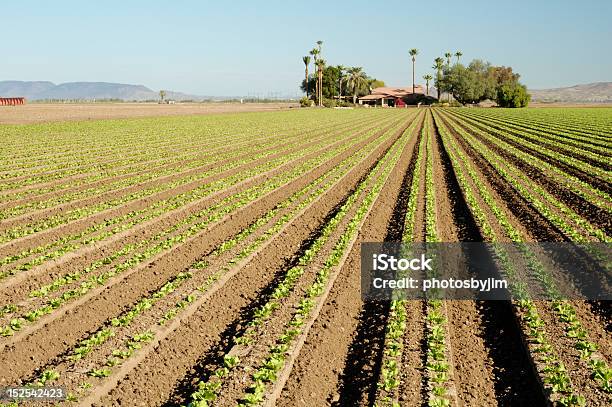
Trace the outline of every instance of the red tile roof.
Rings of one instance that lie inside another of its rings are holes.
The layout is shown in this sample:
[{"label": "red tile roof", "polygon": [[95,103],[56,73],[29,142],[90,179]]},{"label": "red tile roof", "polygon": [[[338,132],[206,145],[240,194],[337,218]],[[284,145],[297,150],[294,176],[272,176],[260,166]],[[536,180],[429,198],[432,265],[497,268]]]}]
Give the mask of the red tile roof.
[{"label": "red tile roof", "polygon": [[[399,97],[403,97],[412,94],[412,86],[408,87],[379,87],[372,90],[371,94],[373,95],[377,94],[384,95]],[[424,94],[423,86],[419,85],[415,85],[415,93]]]}]

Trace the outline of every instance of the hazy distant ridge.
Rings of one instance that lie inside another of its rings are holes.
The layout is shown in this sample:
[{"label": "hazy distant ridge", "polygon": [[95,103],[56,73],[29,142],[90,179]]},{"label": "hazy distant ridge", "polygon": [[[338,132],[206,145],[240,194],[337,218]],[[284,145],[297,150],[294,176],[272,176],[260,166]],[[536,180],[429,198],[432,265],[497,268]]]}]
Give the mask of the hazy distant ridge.
[{"label": "hazy distant ridge", "polygon": [[[30,100],[59,99],[79,99],[83,100],[104,99],[118,99],[128,101],[134,101],[155,100],[159,99],[159,92],[142,85],[138,85],[102,82],[70,82],[57,85],[48,81],[0,81],[0,97],[16,97],[23,96]],[[596,82],[598,83],[582,84],[569,87],[549,89],[529,89],[533,101],[544,102],[593,103],[612,103],[612,82]],[[211,98],[222,99],[229,97],[216,97],[191,95],[178,92],[167,91],[166,98],[177,100],[202,100]]]},{"label": "hazy distant ridge", "polygon": [[594,83],[575,85],[570,87],[547,89],[528,89],[533,101],[544,102],[596,103],[612,103],[612,82],[598,82]]},{"label": "hazy distant ridge", "polygon": [[[16,97],[23,96],[30,100],[59,99],[80,99],[84,100],[103,99],[119,99],[128,101],[159,100],[159,93],[148,88],[142,85],[137,85],[102,82],[70,82],[57,85],[51,82],[45,81],[0,81],[0,97]],[[204,97],[185,94],[179,92],[167,91],[166,98],[177,100],[200,100]]]}]

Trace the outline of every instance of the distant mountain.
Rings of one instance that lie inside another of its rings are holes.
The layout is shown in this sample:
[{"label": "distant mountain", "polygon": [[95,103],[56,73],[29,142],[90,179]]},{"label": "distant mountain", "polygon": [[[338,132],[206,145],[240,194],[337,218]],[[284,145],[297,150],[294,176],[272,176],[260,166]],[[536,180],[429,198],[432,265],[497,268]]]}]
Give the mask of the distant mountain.
[{"label": "distant mountain", "polygon": [[557,102],[580,103],[612,103],[612,82],[595,82],[597,83],[582,84],[569,87],[548,89],[529,89],[533,101],[542,102]]},{"label": "distant mountain", "polygon": [[32,95],[43,93],[50,90],[56,86],[56,85],[51,82],[45,81],[34,81],[30,82],[16,81],[0,81],[0,97],[13,97],[24,96],[30,99]]},{"label": "distant mountain", "polygon": [[[142,85],[137,85],[101,82],[70,82],[57,85],[51,82],[45,81],[0,81],[0,97],[14,97],[23,96],[30,100],[42,100],[46,99],[67,100],[119,99],[127,101],[134,101],[155,100],[159,99],[159,92],[154,91]],[[186,94],[178,92],[166,91],[166,98],[177,100],[202,100],[204,97]]]}]

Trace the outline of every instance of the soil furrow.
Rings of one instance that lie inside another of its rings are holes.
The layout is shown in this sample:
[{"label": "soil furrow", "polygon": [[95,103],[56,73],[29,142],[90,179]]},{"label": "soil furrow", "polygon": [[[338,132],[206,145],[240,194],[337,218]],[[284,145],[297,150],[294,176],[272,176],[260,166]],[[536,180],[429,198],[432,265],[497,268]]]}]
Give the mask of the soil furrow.
[{"label": "soil furrow", "polygon": [[[594,148],[590,148],[584,140],[582,140],[577,143],[549,133],[539,132],[529,128],[522,127],[520,131],[514,128],[507,123],[497,121],[493,121],[488,117],[486,122],[481,118],[477,118],[473,116],[465,115],[468,117],[479,122],[486,126],[497,130],[506,131],[516,136],[521,136],[522,134],[526,134],[530,136],[529,138],[532,142],[534,138],[547,141],[546,146],[549,147],[551,142],[559,145],[559,153],[574,153],[562,147],[576,148],[593,153],[602,157],[602,159],[607,158],[612,158],[612,155],[605,151],[599,150]],[[582,159],[588,160],[588,157],[582,157]]]},{"label": "soil furrow", "polygon": [[[353,340],[350,346],[340,380],[340,392],[338,403],[343,404],[360,404],[360,397],[366,397],[369,404],[373,403],[375,395],[377,379],[379,375],[385,336],[385,329],[390,303],[385,301],[365,301],[358,315],[359,321],[355,331]],[[421,137],[421,131],[423,124],[423,115],[421,115],[419,124],[413,132],[414,141],[410,142],[407,152],[409,156],[400,158],[410,163],[404,172],[398,196],[393,207],[393,212],[386,231],[383,241],[401,241],[409,194],[416,163],[416,156]],[[362,346],[365,342],[369,346]]]},{"label": "soil furrow", "polygon": [[[189,163],[205,159],[207,157],[214,157],[220,152],[227,153],[228,149],[227,144],[231,145],[230,150],[240,153],[247,146],[258,145],[258,153],[263,152],[260,147],[271,144],[267,149],[273,149],[275,145],[284,145],[292,140],[302,138],[306,135],[315,136],[333,131],[339,128],[345,130],[351,127],[365,125],[368,119],[363,119],[357,122],[348,124],[344,123],[329,126],[323,131],[319,128],[308,131],[304,134],[287,135],[281,140],[274,136],[269,136],[251,138],[247,141],[242,141],[237,136],[237,140],[222,140],[214,144],[214,139],[206,144],[205,154],[197,150],[193,151],[194,145],[186,149],[189,153],[182,156],[175,156],[181,149],[174,145],[173,152],[174,156],[170,162],[155,167],[154,163],[169,160],[164,158],[148,161],[139,161],[135,164],[122,167],[113,167],[113,172],[120,172],[122,175],[106,177],[100,180],[57,191],[0,204],[0,208],[4,209],[16,205],[64,195],[68,192],[74,192],[107,184],[149,172],[175,168],[181,168]],[[238,156],[231,157],[235,160],[248,157],[251,152]],[[137,167],[138,171],[123,172],[123,168]],[[219,166],[223,163],[215,161],[212,165]],[[64,177],[63,181],[70,182],[70,177]],[[186,158],[189,156],[196,156],[193,158]],[[139,169],[146,166],[146,170]]]},{"label": "soil furrow", "polygon": [[[518,142],[504,137],[489,130],[485,127],[481,125],[474,125],[483,131],[500,140],[506,142],[516,148],[540,159],[557,167],[571,175],[609,194],[612,193],[612,188],[609,183],[592,174],[590,174],[574,166],[571,166],[547,155],[521,144]],[[463,127],[465,126],[459,121],[458,123]]]},{"label": "soil furrow", "polygon": [[[480,301],[454,300],[449,307],[449,324],[451,336],[451,345],[456,365],[457,387],[460,399],[467,405],[522,405],[530,399],[536,399],[541,392],[532,370],[524,368],[529,364],[512,363],[517,360],[524,362],[529,360],[527,351],[520,340],[520,329],[508,308],[507,303],[500,301]],[[453,224],[458,225],[468,224],[457,229],[464,231],[459,241],[485,241],[471,213],[452,168],[452,164],[447,150],[451,146],[446,146],[436,128],[436,148],[440,151],[441,167],[445,169],[447,185],[452,186],[458,199],[453,202]],[[453,196],[441,190],[439,196],[443,201],[445,196]],[[524,389],[531,389],[529,399],[525,398]],[[505,312],[506,318],[500,319],[496,312]],[[482,209],[488,206],[480,201]],[[511,353],[512,358],[505,357]],[[484,375],[480,372],[489,372]]]},{"label": "soil furrow", "polygon": [[[58,261],[53,262],[49,265],[45,265],[17,275],[2,284],[0,294],[8,297],[0,297],[3,303],[10,299],[46,284],[58,276],[68,274],[71,270],[76,271],[86,266],[96,259],[113,252],[129,243],[134,243],[151,236],[170,225],[175,224],[178,220],[198,211],[208,205],[212,205],[217,202],[242,188],[248,188],[259,183],[264,182],[272,176],[293,167],[297,163],[305,161],[308,156],[301,159],[245,180],[232,187],[206,197],[162,216],[151,220],[96,244],[92,247],[82,248]],[[343,157],[360,148],[378,137],[383,132],[379,132],[351,146],[338,157]],[[358,137],[364,132],[359,132],[351,137]],[[311,153],[310,157],[317,156],[317,153]],[[327,150],[332,147],[328,145]]]},{"label": "soil furrow", "polygon": [[[477,134],[471,133],[476,138],[505,159],[512,163],[529,177],[542,186],[551,194],[574,210],[578,215],[591,220],[593,224],[602,229],[608,234],[612,234],[612,217],[608,208],[601,208],[586,200],[572,191],[567,189],[553,181],[548,175],[536,167],[528,163],[517,157],[483,137]],[[463,128],[467,131],[470,130]]]},{"label": "soil furrow", "polygon": [[[179,247],[170,254],[147,265],[146,272],[134,273],[123,284],[112,286],[111,290],[92,299],[45,327],[47,329],[37,331],[20,342],[4,348],[0,353],[11,367],[3,379],[7,382],[15,380],[46,362],[46,359],[62,352],[85,333],[90,332],[111,316],[119,313],[127,304],[132,303],[140,296],[140,292],[149,291],[159,284],[170,275],[179,271],[196,260],[203,253],[207,252],[266,212],[280,200],[285,199],[296,190],[306,185],[309,178],[324,173],[327,169],[336,164],[335,160],[319,167],[312,172],[252,203],[242,211],[242,215],[229,217]],[[393,140],[389,140],[381,146],[366,160],[352,171],[349,179],[360,178],[360,173],[368,163],[376,159]],[[31,359],[27,364],[10,362],[23,359],[22,354],[38,354],[37,358]],[[301,229],[293,226],[292,230],[299,237]],[[245,289],[247,285],[233,287],[232,294],[240,287]],[[48,345],[46,350],[40,349],[43,343]],[[54,335],[50,342],[49,331]],[[342,188],[334,193],[340,195]],[[75,327],[74,321],[81,321]],[[218,315],[217,311],[208,315]],[[331,195],[329,202],[334,203]],[[188,335],[182,339],[189,339]],[[304,231],[308,230],[305,224]],[[274,252],[270,251],[268,257]]]},{"label": "soil furrow", "polygon": [[[516,191],[511,185],[505,182],[490,163],[476,151],[471,148],[463,138],[452,129],[452,127],[447,125],[448,129],[460,146],[482,172],[488,182],[503,200],[512,212],[524,225],[528,225],[530,230],[533,231],[535,239],[539,241],[566,241],[566,238],[561,231],[552,225],[534,208],[521,196]],[[444,117],[442,121],[447,124]]]},{"label": "soil furrow", "polygon": [[[380,241],[386,236],[389,223],[392,218],[398,196],[416,144],[417,137],[414,132],[399,161],[382,190],[375,206],[366,219],[360,231],[346,263],[342,268],[318,317],[311,329],[305,343],[277,402],[278,406],[321,405],[331,404],[352,405],[367,404],[372,392],[361,388],[351,388],[343,389],[343,383],[351,386],[358,383],[347,383],[343,381],[342,373],[347,366],[350,353],[355,352],[354,345],[363,308],[363,303],[360,296],[360,267],[359,242]],[[366,380],[359,381],[365,387],[375,388],[377,372],[375,355],[363,368],[367,371],[361,374],[367,376],[371,382],[366,384]],[[379,319],[372,325],[385,327],[386,314],[369,314]],[[375,337],[369,337],[366,342],[362,342],[359,346],[366,348],[381,342]],[[380,354],[380,349],[375,349],[370,355]]]},{"label": "soil furrow", "polygon": [[[160,343],[156,353],[148,355],[109,395],[101,400],[102,405],[114,404],[120,399],[124,402],[136,399],[149,405],[156,405],[167,399],[175,385],[189,368],[197,364],[198,359],[217,343],[220,335],[236,318],[240,310],[252,303],[260,291],[273,279],[277,269],[294,256],[303,241],[316,230],[332,208],[338,204],[352,187],[380,158],[396,140],[397,135],[381,146],[365,160],[358,164],[342,182],[341,187],[331,191],[319,200],[320,204],[311,208],[302,216],[294,221],[285,233],[275,240],[272,247],[260,253],[214,295],[193,317],[188,323],[183,325]],[[137,392],[133,392],[134,384],[153,379],[158,385],[154,388],[139,388]],[[181,355],[181,359],[174,357],[175,352]],[[189,333],[199,332],[195,336]],[[237,297],[236,292],[242,293]]]},{"label": "soil furrow", "polygon": [[[251,164],[261,164],[306,148],[324,140],[334,140],[339,134],[334,132],[326,132],[304,143],[294,146],[290,143],[285,149],[282,145],[280,150],[275,146],[262,149],[254,158],[252,153],[246,153],[239,156],[247,162],[243,164],[239,157],[228,158],[221,161],[205,164],[199,167],[178,172],[132,186],[109,192],[96,196],[42,210],[3,220],[0,224],[0,232],[8,230],[12,227],[26,223],[34,224],[51,216],[60,214],[66,210],[86,208],[106,201],[110,198],[115,201],[125,195],[136,192],[144,188],[167,184],[169,189],[158,191],[136,200],[156,200],[157,196],[168,192],[172,194],[173,190],[186,186],[192,186],[207,182],[216,177],[226,177],[231,175]],[[188,180],[190,176],[197,176],[218,168],[222,171],[214,173],[211,176],[174,187],[171,182],[184,180]],[[229,170],[224,170],[222,164],[229,164],[234,163],[241,163],[240,167],[231,166]],[[120,203],[119,208],[130,205],[132,200]],[[259,158],[259,154],[265,154],[270,153],[267,157]],[[115,208],[114,207],[101,212],[104,213]],[[101,214],[96,212],[93,216]]]}]

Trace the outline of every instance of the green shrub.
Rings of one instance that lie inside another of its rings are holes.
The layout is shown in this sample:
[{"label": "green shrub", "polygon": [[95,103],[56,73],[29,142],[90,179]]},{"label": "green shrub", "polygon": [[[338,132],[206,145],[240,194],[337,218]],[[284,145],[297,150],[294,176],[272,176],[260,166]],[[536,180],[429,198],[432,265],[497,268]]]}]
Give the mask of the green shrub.
[{"label": "green shrub", "polygon": [[308,98],[308,97],[305,96],[300,99],[300,106],[303,107],[309,107],[313,106],[313,101]]},{"label": "green shrub", "polygon": [[500,86],[497,91],[497,102],[500,107],[518,108],[527,106],[529,102],[530,96],[527,92],[526,87],[517,82],[507,83]]},{"label": "green shrub", "polygon": [[333,99],[330,99],[324,98],[322,103],[324,107],[331,108],[335,107],[337,106],[337,102]]}]

